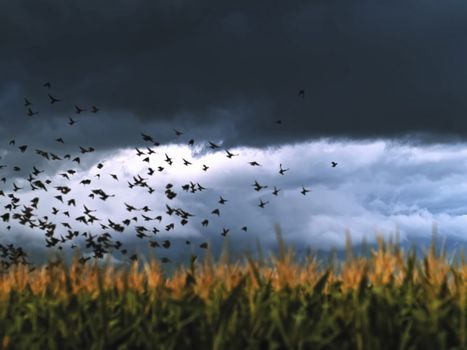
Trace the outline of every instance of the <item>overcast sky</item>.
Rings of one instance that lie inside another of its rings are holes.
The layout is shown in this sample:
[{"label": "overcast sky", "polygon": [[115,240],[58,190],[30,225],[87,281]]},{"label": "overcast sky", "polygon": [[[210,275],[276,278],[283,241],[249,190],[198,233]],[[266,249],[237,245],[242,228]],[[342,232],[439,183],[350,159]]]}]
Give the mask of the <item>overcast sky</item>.
[{"label": "overcast sky", "polygon": [[[399,232],[402,239],[430,237],[434,222],[441,234],[463,244],[466,233],[466,184],[467,81],[465,65],[467,58],[467,3],[451,0],[336,1],[142,1],[47,1],[20,0],[0,3],[0,130],[1,174],[7,181],[0,186],[7,195],[14,184],[24,188],[13,193],[25,203],[35,196],[41,197],[38,213],[58,223],[69,222],[73,229],[101,234],[100,224],[82,225],[75,221],[85,203],[105,223],[108,217],[118,222],[135,215],[126,211],[124,202],[152,208],[151,216],[163,215],[162,223],[133,222],[119,238],[135,251],[143,250],[149,239],[135,239],[133,225],[157,226],[162,231],[150,239],[174,239],[173,251],[199,251],[197,244],[208,240],[213,247],[222,246],[222,228],[229,229],[230,246],[254,249],[257,238],[267,245],[274,241],[274,224],[280,224],[286,239],[301,248],[327,249],[344,246],[346,230],[356,241]],[[44,244],[43,231],[8,222],[13,227],[2,235],[4,242],[18,242],[38,252]],[[53,180],[48,191],[31,191],[27,179],[33,165],[44,171],[38,178]],[[195,214],[185,226],[165,213],[166,204]],[[78,206],[70,208],[54,199],[59,184],[72,188],[67,198],[76,198]],[[50,161],[34,153],[38,149],[60,155],[80,156],[81,164],[68,160]],[[139,173],[156,189],[151,195],[145,188],[128,188],[128,182]],[[87,196],[98,187],[115,196],[104,202]],[[191,181],[207,188],[203,192],[187,193],[179,187]],[[147,163],[136,155],[135,146],[145,151],[148,145],[156,151]],[[166,183],[172,183],[178,196],[170,201],[164,194]],[[141,132],[153,137],[162,146],[158,147],[141,139]],[[78,172],[68,180],[59,174],[72,168]],[[95,148],[95,152],[80,154],[79,146]],[[256,181],[269,187],[257,192],[252,185]],[[164,162],[165,153],[174,159],[173,167]],[[210,141],[222,146],[214,151],[206,145]],[[164,226],[174,221],[175,230],[166,232]],[[94,181],[88,187],[79,183],[88,177]],[[227,159],[225,148],[240,156]],[[289,169],[283,176],[278,173],[280,164]],[[48,93],[61,101],[50,105]],[[221,195],[229,201],[224,205],[216,203]],[[61,210],[56,216],[49,213],[53,206]],[[218,207],[221,211],[220,218],[210,213]],[[77,115],[74,105],[87,109]],[[156,170],[155,175],[147,175],[148,166]],[[200,225],[203,219],[210,219],[207,228]],[[259,168],[248,165],[250,161],[260,162]],[[275,186],[281,190],[277,196],[271,195]],[[264,208],[257,207],[260,200],[267,202]],[[24,154],[17,147],[29,145]],[[105,166],[99,172],[96,167],[101,161]],[[312,191],[301,195],[302,186]],[[28,108],[39,114],[27,116]],[[61,216],[68,208],[71,218]],[[186,238],[196,243],[186,247]],[[182,157],[193,164],[184,166]],[[178,138],[173,129],[184,132]],[[100,109],[92,114],[92,104]],[[203,172],[202,163],[211,167]],[[24,97],[33,104],[26,107]],[[54,141],[61,136],[65,144]],[[6,205],[10,198],[0,197]]]}]

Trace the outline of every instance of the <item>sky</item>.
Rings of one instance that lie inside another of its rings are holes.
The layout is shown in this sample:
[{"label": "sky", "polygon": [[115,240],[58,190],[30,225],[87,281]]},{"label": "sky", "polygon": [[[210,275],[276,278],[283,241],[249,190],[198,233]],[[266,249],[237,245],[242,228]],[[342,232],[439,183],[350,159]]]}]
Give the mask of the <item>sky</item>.
[{"label": "sky", "polygon": [[[36,220],[46,215],[48,221],[56,223],[55,238],[67,234],[66,222],[80,232],[98,236],[107,231],[128,248],[128,255],[147,251],[148,241],[172,240],[171,249],[155,248],[156,255],[176,259],[186,253],[202,254],[198,244],[205,242],[218,251],[227,239],[232,250],[255,250],[257,241],[266,246],[275,245],[275,225],[280,225],[284,239],[302,250],[342,248],[348,233],[354,242],[398,234],[403,241],[416,241],[431,237],[433,231],[463,246],[467,232],[465,196],[466,186],[467,79],[464,65],[467,60],[467,4],[455,0],[335,1],[129,1],[60,1],[20,0],[0,3],[0,164],[6,165],[0,172],[3,205],[9,204],[11,192],[26,204],[34,197],[40,197]],[[44,232],[12,221],[4,222],[0,242],[22,245],[32,255],[45,255]],[[27,179],[34,166],[43,171],[37,179],[51,179],[48,190],[31,190]],[[100,226],[109,219],[118,222],[137,216],[122,234]],[[180,218],[166,214],[166,204],[193,214],[185,225],[180,225]],[[87,225],[74,220],[82,214],[84,204],[101,220]],[[128,186],[140,174],[155,191],[148,194],[148,188]],[[37,155],[37,149],[72,158],[53,161]],[[84,236],[57,245],[70,252],[73,243],[84,249]],[[97,187],[114,196],[104,201],[88,196]],[[56,186],[70,187],[64,204],[56,200]],[[190,193],[181,188],[190,181],[207,189]],[[135,238],[135,227],[145,225],[151,237]],[[147,205],[151,212],[126,211],[125,203],[141,208]],[[168,200],[164,191],[169,182],[178,196]],[[157,153],[138,157],[135,147],[147,153],[147,145]],[[141,215],[162,216],[162,221],[143,221]],[[255,181],[268,187],[256,192],[252,185]],[[142,133],[151,136],[160,146],[142,139]],[[77,172],[68,179],[61,175],[71,168]],[[164,161],[165,153],[174,159],[172,167]],[[77,201],[76,208],[65,203],[70,197]],[[114,260],[128,259],[116,250]],[[79,146],[96,150],[82,154]],[[226,149],[239,156],[226,158]],[[227,238],[221,236],[222,229],[230,229]],[[79,183],[86,179],[93,179],[89,186]],[[51,104],[48,94],[61,101]],[[228,200],[225,204],[217,203],[220,196]],[[220,209],[220,217],[211,213],[213,209]],[[205,218],[209,220],[207,228],[200,225]],[[211,150],[209,141],[221,146]],[[27,116],[28,108],[39,114]],[[160,230],[156,235],[150,232],[154,226]],[[24,188],[12,192],[13,184]],[[91,106],[98,106],[98,113],[91,112]],[[281,164],[288,172],[279,174]],[[193,164],[184,166],[182,157]],[[75,105],[86,110],[78,114]],[[29,145],[23,153],[17,147]],[[71,161],[79,155],[81,164]],[[174,222],[174,230],[164,228]],[[52,206],[60,211],[51,215]],[[184,132],[178,137],[173,129]],[[273,196],[274,185],[280,192]],[[156,171],[148,175],[148,166]],[[261,166],[249,165],[256,160]],[[24,97],[32,104],[26,107]]]}]

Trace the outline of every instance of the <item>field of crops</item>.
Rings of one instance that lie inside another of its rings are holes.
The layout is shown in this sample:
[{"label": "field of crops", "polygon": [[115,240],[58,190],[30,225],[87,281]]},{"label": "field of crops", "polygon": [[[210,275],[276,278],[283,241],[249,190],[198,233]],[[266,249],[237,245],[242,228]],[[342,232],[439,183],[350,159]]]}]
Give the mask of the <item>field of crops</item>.
[{"label": "field of crops", "polygon": [[282,244],[279,255],[268,261],[254,260],[246,256],[243,262],[227,263],[226,255],[215,261],[208,257],[166,274],[156,259],[138,267],[136,263],[128,270],[110,265],[82,264],[76,261],[68,267],[59,263],[30,270],[27,266],[14,266],[0,273],[0,348],[8,349],[273,349],[467,349],[467,268],[462,255],[453,262],[433,247],[423,258],[404,251],[396,245],[382,242],[368,257],[349,257],[344,261],[330,260],[325,264],[310,256],[306,263],[297,263],[292,252]]}]

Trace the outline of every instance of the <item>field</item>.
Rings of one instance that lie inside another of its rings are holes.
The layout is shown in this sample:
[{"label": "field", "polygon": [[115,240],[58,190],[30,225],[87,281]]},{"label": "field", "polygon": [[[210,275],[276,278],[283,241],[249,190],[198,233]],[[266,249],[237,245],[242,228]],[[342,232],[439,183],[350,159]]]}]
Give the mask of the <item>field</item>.
[{"label": "field", "polygon": [[254,260],[247,255],[242,262],[228,263],[227,253],[215,262],[209,254],[201,261],[193,261],[191,266],[178,268],[174,273],[166,274],[157,259],[139,266],[135,262],[128,270],[108,264],[81,263],[76,259],[69,267],[60,262],[39,267],[32,271],[25,265],[14,266],[0,273],[0,347],[6,349],[290,349],[466,349],[467,323],[467,270],[462,251],[454,261],[432,246],[423,257],[416,257],[413,252],[404,252],[398,245],[380,240],[378,247],[365,257],[352,256],[350,249],[345,261],[330,259],[326,263],[310,256],[305,263],[296,261],[292,250],[287,248],[279,236],[280,253],[268,260]]}]

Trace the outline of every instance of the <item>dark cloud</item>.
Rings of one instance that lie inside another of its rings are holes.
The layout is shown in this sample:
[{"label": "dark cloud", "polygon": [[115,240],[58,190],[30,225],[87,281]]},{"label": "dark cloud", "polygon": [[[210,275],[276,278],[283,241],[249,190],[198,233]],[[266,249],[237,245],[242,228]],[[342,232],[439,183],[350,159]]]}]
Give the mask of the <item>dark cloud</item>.
[{"label": "dark cloud", "polygon": [[[88,106],[97,103],[107,115],[119,114],[140,122],[168,125],[175,121],[208,134],[213,124],[219,130],[226,119],[233,131],[222,136],[227,142],[234,144],[270,144],[301,140],[316,136],[365,137],[395,137],[411,133],[439,138],[463,137],[466,129],[467,103],[465,97],[467,82],[464,65],[467,60],[467,48],[463,39],[467,33],[467,6],[454,0],[425,2],[421,1],[294,1],[278,4],[260,1],[215,2],[211,1],[116,1],[111,3],[100,1],[61,2],[24,0],[0,4],[0,59],[2,119],[20,132],[24,122],[20,122],[24,112],[22,97],[27,96],[48,113],[41,118],[73,113],[73,104]],[[41,83],[51,80],[53,93],[65,101],[51,110]],[[107,144],[129,143],[129,138],[112,139]],[[305,99],[297,98],[298,89],[305,89]],[[283,119],[283,125],[279,127],[273,123],[277,119]]]}]

